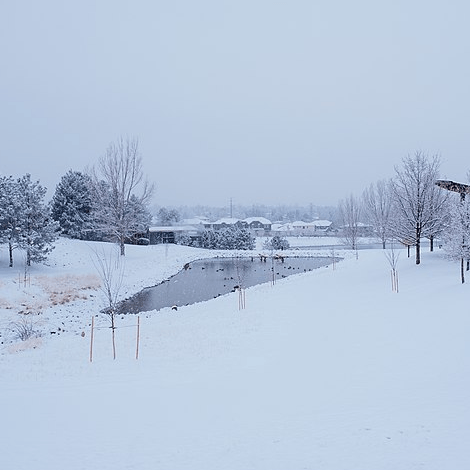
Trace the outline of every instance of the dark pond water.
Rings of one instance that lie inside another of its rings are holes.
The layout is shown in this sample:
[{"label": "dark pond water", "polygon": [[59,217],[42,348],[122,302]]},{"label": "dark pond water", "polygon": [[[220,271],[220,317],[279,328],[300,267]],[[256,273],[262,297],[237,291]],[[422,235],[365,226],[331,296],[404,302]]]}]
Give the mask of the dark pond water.
[{"label": "dark pond water", "polygon": [[293,274],[310,271],[320,267],[329,265],[333,259],[329,257],[303,257],[295,258],[291,257],[283,261],[269,259],[264,262],[257,258],[226,258],[220,258],[201,260],[189,264],[189,268],[182,271],[157,286],[145,289],[120,305],[120,313],[136,313],[153,310],[157,310],[167,307],[189,305],[197,302],[206,301],[233,291],[240,285],[244,288],[263,283],[271,282]]}]

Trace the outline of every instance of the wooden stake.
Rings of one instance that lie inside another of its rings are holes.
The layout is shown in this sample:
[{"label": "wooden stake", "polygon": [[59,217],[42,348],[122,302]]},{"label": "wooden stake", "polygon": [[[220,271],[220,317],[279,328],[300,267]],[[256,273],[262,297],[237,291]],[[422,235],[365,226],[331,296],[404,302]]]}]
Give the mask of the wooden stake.
[{"label": "wooden stake", "polygon": [[113,360],[117,359],[116,358],[116,353],[115,336],[115,328],[113,325],[112,330],[112,338],[113,356]]},{"label": "wooden stake", "polygon": [[139,352],[140,333],[140,316],[137,316],[137,328],[136,347],[136,360],[138,360]]},{"label": "wooden stake", "polygon": [[91,332],[90,339],[91,337],[90,344],[90,363],[92,362],[93,358],[93,348],[94,330],[94,318],[92,315]]}]

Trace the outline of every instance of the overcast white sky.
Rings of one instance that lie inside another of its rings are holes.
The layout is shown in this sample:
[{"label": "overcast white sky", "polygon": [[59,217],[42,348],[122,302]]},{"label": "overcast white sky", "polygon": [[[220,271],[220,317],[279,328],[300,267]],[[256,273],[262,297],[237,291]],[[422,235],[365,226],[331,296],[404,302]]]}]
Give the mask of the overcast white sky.
[{"label": "overcast white sky", "polygon": [[0,173],[19,176],[27,172],[52,190],[68,169],[81,170],[93,163],[118,136],[138,136],[147,177],[157,184],[156,202],[163,205],[196,204],[227,205],[231,196],[236,203],[293,203],[334,204],[351,193],[359,194],[370,183],[392,176],[394,165],[417,150],[441,155],[443,177],[463,181],[470,166],[470,27],[470,5],[467,1],[333,0],[165,0],[82,0],[74,2],[59,0],[0,1],[0,126],[1,146]]}]

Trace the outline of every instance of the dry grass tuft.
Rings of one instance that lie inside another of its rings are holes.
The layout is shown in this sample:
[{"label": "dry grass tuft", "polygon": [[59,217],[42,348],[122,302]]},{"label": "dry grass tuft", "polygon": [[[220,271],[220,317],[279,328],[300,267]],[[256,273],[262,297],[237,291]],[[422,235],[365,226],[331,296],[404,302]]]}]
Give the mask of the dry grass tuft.
[{"label": "dry grass tuft", "polygon": [[84,300],[88,298],[86,291],[95,290],[99,289],[100,285],[100,278],[96,275],[74,275],[69,274],[65,275],[52,277],[46,276],[42,276],[35,278],[33,282],[44,290],[47,294],[52,305],[62,305],[77,300]]}]

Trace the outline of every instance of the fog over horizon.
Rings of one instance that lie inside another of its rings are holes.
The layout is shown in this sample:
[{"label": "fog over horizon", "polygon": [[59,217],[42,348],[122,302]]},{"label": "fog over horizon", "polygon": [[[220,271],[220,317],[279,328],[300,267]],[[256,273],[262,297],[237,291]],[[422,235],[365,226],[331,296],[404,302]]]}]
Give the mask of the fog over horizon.
[{"label": "fog over horizon", "polygon": [[82,171],[96,163],[111,142],[126,136],[138,138],[146,176],[156,184],[155,204],[163,206],[197,205],[228,206],[231,197],[236,204],[279,204],[333,206],[351,193],[360,194],[369,184],[392,176],[401,159],[418,151],[441,157],[441,177],[465,182],[470,151],[469,115],[470,109],[470,66],[467,59],[470,33],[467,23],[470,7],[465,1],[398,1],[391,3],[360,0],[353,3],[342,0],[335,2],[245,0],[223,2],[212,0],[168,2],[143,0],[136,3],[120,0],[70,2],[25,0],[2,5],[1,39],[3,66],[0,82],[2,151],[0,174],[19,176],[27,172],[49,189],[47,197],[52,197],[56,185],[69,169]]}]

